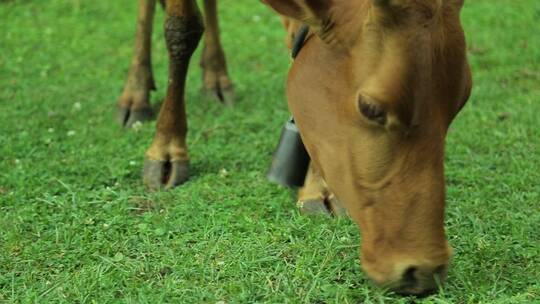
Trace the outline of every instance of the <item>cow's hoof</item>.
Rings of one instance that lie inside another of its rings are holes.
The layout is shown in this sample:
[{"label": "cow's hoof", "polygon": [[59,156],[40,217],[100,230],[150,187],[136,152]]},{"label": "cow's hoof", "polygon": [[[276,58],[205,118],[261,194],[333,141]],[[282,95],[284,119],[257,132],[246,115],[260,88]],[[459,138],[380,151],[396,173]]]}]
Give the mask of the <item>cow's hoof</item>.
[{"label": "cow's hoof", "polygon": [[214,87],[216,88],[203,88],[203,92],[208,96],[222,103],[226,106],[233,106],[235,102],[236,96],[233,86],[222,88],[219,86]]},{"label": "cow's hoof", "polygon": [[189,177],[189,161],[157,161],[146,158],[144,162],[143,179],[144,184],[152,190],[169,189],[180,185],[187,181]]},{"label": "cow's hoof", "polygon": [[142,123],[151,120],[154,116],[151,108],[132,109],[119,106],[117,109],[117,120],[119,124],[127,128],[131,128],[134,124],[138,122]]},{"label": "cow's hoof", "polygon": [[321,215],[331,217],[341,217],[347,215],[346,209],[340,206],[338,201],[333,197],[327,198],[319,198],[304,200],[297,203],[301,213],[307,215]]}]

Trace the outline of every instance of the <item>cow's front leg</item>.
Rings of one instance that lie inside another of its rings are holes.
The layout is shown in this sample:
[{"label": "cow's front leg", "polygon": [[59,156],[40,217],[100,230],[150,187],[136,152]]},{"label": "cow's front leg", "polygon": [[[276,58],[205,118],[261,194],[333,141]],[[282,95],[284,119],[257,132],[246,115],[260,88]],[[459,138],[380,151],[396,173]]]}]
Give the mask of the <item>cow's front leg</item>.
[{"label": "cow's front leg", "polygon": [[344,208],[340,206],[338,201],[328,188],[328,187],[322,177],[318,174],[311,164],[307,174],[304,186],[299,190],[298,199],[298,206],[303,214],[314,215],[341,216],[347,214]]},{"label": "cow's front leg", "polygon": [[156,0],[139,0],[139,11],[138,15],[134,54],[123,91],[118,101],[117,114],[117,118],[120,124],[127,127],[131,127],[135,122],[149,120],[152,116],[152,112],[149,101],[150,97],[150,91],[155,89],[155,84],[152,71],[151,58],[151,44],[152,26]]},{"label": "cow's front leg", "polygon": [[233,86],[228,74],[225,54],[220,40],[220,36],[218,16],[216,0],[204,0],[205,16],[205,25],[206,29],[204,39],[204,48],[200,63],[203,70],[203,90],[226,105],[233,105],[235,96]]},{"label": "cow's front leg", "polygon": [[187,131],[187,124],[184,97],[185,82],[190,59],[200,40],[204,30],[201,16],[195,0],[168,0],[166,7],[165,35],[169,58],[169,77],[166,97],[159,114],[156,129],[156,134],[152,143],[146,154],[143,177],[145,184],[151,188],[170,188],[178,185],[186,181],[188,177],[189,161],[186,139]]}]

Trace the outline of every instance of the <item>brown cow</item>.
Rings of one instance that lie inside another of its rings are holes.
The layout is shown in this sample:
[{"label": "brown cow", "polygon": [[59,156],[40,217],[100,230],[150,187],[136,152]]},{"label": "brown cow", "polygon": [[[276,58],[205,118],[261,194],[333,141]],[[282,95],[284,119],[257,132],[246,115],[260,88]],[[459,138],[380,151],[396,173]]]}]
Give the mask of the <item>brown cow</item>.
[{"label": "brown cow", "polygon": [[[298,125],[314,168],[307,182],[313,192],[327,192],[325,182],[360,227],[363,238],[361,258],[363,269],[377,283],[404,294],[420,294],[436,289],[438,281],[444,280],[452,251],[446,241],[443,222],[445,198],[443,163],[445,138],[449,125],[468,99],[472,85],[471,75],[466,56],[465,40],[459,16],[464,0],[264,0],[281,15],[310,25],[311,32],[290,71],[287,92],[290,108]],[[184,86],[189,60],[203,33],[203,25],[195,0],[167,0],[165,30],[170,62],[168,91],[158,119],[156,136],[146,155],[144,181],[153,187],[178,185],[187,178],[188,158],[185,137],[187,132],[184,105]],[[139,39],[138,50],[121,103],[124,122],[139,118],[137,111],[148,107],[148,92],[152,87],[149,56],[149,39]],[[219,57],[217,70],[205,65],[207,73],[214,73],[205,84],[220,96],[228,95],[230,87],[218,38],[214,38],[213,56]],[[142,9],[139,33],[147,34],[154,0],[140,0]],[[215,25],[208,21],[209,32],[218,37]],[[206,0],[207,5],[216,1]]]}]

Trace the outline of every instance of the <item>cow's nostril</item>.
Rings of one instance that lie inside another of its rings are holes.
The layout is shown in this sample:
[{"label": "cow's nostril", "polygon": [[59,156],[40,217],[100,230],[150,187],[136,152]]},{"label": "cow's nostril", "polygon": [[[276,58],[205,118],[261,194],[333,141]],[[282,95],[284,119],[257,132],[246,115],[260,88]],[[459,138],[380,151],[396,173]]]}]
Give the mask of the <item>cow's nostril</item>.
[{"label": "cow's nostril", "polygon": [[417,269],[416,267],[412,266],[408,268],[407,268],[403,275],[402,280],[403,282],[409,286],[413,286],[416,285],[417,281],[416,275]]},{"label": "cow's nostril", "polygon": [[401,294],[421,296],[426,296],[434,292],[439,284],[443,282],[446,275],[447,267],[446,265],[441,265],[429,270],[422,267],[414,266],[408,267],[403,273],[401,279],[399,288],[396,288],[396,291]]}]

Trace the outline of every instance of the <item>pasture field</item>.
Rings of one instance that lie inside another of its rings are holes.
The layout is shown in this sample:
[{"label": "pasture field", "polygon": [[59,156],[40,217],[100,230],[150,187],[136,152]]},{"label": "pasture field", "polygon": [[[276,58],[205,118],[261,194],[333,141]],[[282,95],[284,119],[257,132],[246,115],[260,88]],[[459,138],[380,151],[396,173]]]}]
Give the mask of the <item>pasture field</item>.
[{"label": "pasture field", "polygon": [[[116,100],[121,91],[132,52],[137,1],[9,0],[0,2],[0,303],[510,303],[540,303],[540,26],[540,3],[536,0],[468,0],[463,13],[475,83],[472,98],[449,132],[446,157],[447,193],[446,225],[448,237],[455,251],[447,285],[437,294],[421,299],[402,297],[372,286],[361,271],[358,258],[360,234],[355,224],[348,219],[335,220],[300,216],[295,204],[295,192],[269,184],[265,176],[282,125],[288,116],[283,87],[290,60],[279,19],[258,1],[220,0],[223,38],[239,100],[234,108],[226,108],[201,94],[200,68],[191,69],[188,82],[189,143],[192,160],[192,178],[186,185],[170,191],[149,193],[141,183],[142,157],[153,136],[155,122],[145,124],[134,130],[122,130],[113,119]],[[159,90],[152,97],[154,104],[163,100],[167,71],[162,25],[164,13],[157,11],[153,62]],[[191,67],[197,67],[198,52]]]}]

